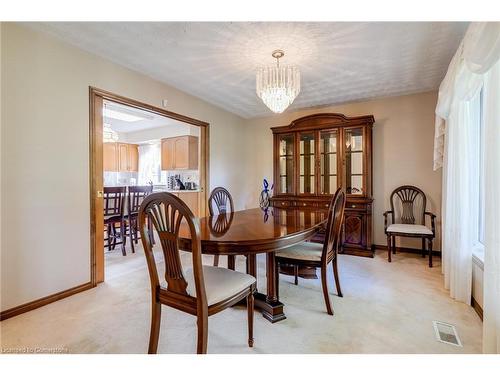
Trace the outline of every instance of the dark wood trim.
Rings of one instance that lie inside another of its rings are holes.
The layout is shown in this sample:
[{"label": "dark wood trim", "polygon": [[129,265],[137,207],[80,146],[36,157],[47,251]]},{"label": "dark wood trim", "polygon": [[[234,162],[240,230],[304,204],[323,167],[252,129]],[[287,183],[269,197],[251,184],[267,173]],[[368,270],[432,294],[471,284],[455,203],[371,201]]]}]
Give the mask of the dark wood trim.
[{"label": "dark wood trim", "polygon": [[[407,253],[418,254],[422,254],[422,249],[403,247],[397,247],[396,250],[398,252]],[[387,245],[374,245],[375,250],[380,250],[387,251]],[[432,252],[433,256],[441,257],[441,251],[433,250]]]},{"label": "dark wood trim", "polygon": [[[96,236],[97,232],[97,224],[95,214],[97,209],[96,204],[99,181],[96,181],[96,177],[103,172],[102,167],[99,167],[96,162],[97,158],[95,157],[99,152],[97,145],[102,141],[102,135],[100,138],[96,127],[97,125],[95,120],[96,110],[95,105],[96,97],[93,92],[91,87],[89,90],[89,169],[90,213],[90,282],[93,287],[97,286],[98,281],[96,256],[97,258],[96,243],[98,240]],[[102,124],[100,124],[100,127],[102,131]],[[102,157],[102,147],[101,149],[101,159]],[[100,100],[102,103],[102,98]]]},{"label": "dark wood trim", "polygon": [[474,309],[482,321],[483,321],[483,310],[476,300],[475,300],[473,296],[471,296],[471,305]]},{"label": "dark wood trim", "polygon": [[18,306],[4,311],[0,313],[0,321],[16,316],[49,304],[83,291],[93,288],[91,281],[86,283],[54,294],[53,294]]}]

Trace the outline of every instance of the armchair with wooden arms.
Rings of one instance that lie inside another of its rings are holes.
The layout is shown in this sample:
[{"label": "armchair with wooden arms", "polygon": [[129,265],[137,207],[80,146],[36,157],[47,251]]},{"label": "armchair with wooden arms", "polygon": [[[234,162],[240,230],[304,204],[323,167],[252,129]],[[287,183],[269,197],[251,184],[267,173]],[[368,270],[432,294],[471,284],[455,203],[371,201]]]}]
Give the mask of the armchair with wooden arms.
[{"label": "armchair with wooden arms", "polygon": [[[436,215],[425,210],[427,201],[425,193],[420,189],[414,186],[406,185],[397,188],[393,191],[390,197],[391,210],[384,212],[384,230],[387,237],[388,261],[391,262],[391,253],[396,254],[395,238],[398,236],[403,237],[414,237],[422,239],[422,257],[424,257],[427,249],[429,258],[429,267],[432,267],[432,243],[435,236],[435,221]],[[426,217],[430,217],[431,228],[426,227]],[[391,224],[388,223],[388,216],[391,216]],[[426,242],[428,245],[426,249]]]}]

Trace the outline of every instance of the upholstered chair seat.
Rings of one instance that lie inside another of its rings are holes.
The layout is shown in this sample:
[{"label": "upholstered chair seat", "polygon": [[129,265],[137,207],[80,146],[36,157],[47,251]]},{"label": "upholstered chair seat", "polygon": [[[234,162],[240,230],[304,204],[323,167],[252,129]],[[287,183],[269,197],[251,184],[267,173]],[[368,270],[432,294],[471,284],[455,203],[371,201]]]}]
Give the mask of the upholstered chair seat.
[{"label": "upholstered chair seat", "polygon": [[[238,293],[256,283],[256,280],[253,276],[239,272],[219,267],[207,266],[203,266],[203,275],[205,284],[208,307],[222,301]],[[187,269],[185,275],[186,280],[188,283],[187,291],[191,296],[196,297],[196,293],[194,279],[194,274],[192,269]]]},{"label": "upholstered chair seat", "polygon": [[431,235],[434,233],[429,228],[423,225],[411,224],[392,224],[388,226],[387,231],[389,233],[413,234],[418,234]]},{"label": "upholstered chair seat", "polygon": [[305,260],[316,261],[320,261],[321,259],[323,248],[323,244],[308,242],[304,242],[299,244],[286,248],[277,252],[276,256],[281,258],[285,258]]}]

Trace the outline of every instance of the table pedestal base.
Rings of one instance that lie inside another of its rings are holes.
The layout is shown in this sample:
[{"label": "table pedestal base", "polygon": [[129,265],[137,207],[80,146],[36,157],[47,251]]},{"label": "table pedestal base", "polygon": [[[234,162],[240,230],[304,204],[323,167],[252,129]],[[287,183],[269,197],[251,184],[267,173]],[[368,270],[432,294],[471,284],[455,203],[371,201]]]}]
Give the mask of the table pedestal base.
[{"label": "table pedestal base", "polygon": [[255,295],[254,304],[255,302],[255,307],[261,310],[263,317],[272,323],[275,323],[280,321],[286,319],[286,317],[283,311],[284,304],[278,301],[274,302],[266,302],[266,295],[258,292]]},{"label": "table pedestal base", "polygon": [[[284,308],[284,304],[278,301],[270,303],[266,301],[266,295],[262,293],[255,292],[254,297],[254,307],[262,312],[263,317],[272,323],[275,323],[280,321],[286,319],[283,308]],[[246,306],[246,298],[244,298],[238,302],[237,305]]]}]

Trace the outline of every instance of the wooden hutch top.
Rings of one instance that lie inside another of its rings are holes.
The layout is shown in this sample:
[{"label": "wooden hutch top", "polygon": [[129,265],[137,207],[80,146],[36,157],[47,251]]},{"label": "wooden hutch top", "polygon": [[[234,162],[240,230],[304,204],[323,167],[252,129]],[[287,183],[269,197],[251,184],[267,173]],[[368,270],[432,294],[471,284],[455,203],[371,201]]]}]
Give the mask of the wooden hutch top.
[{"label": "wooden hutch top", "polygon": [[274,127],[270,128],[274,134],[286,133],[292,131],[319,129],[327,129],[335,127],[340,127],[362,125],[372,125],[375,121],[374,116],[372,115],[349,117],[339,113],[320,113],[302,117],[292,121],[289,125]]}]

